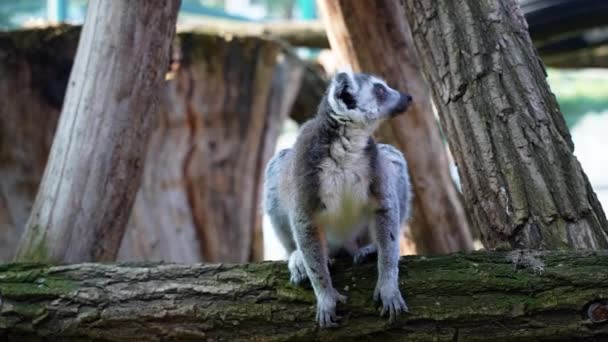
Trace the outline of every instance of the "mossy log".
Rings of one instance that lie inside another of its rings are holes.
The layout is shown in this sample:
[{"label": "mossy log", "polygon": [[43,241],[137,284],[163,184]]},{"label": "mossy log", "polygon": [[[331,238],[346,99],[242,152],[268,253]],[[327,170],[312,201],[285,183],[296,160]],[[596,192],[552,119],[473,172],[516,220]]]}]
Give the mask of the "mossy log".
[{"label": "mossy log", "polygon": [[349,260],[337,260],[332,269],[335,287],[349,297],[348,303],[337,307],[342,319],[339,328],[320,331],[314,322],[314,297],[311,288],[291,285],[288,281],[288,272],[284,261],[241,265],[113,264],[81,264],[58,266],[39,264],[7,264],[0,266],[0,340],[97,340],[120,341],[181,340],[231,341],[304,340],[396,340],[421,341],[598,340],[608,337],[606,301],[608,297],[608,259],[605,252],[500,253],[496,252],[427,257],[403,257],[401,264],[401,289],[408,301],[410,312],[391,325],[380,316],[371,298],[376,279],[375,262],[353,267]]}]

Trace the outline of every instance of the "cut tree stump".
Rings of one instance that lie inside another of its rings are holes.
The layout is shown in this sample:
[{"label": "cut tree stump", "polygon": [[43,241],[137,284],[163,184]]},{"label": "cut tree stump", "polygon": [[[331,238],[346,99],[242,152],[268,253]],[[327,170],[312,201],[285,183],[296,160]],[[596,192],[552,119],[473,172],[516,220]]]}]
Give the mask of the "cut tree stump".
[{"label": "cut tree stump", "polygon": [[260,207],[262,173],[274,150],[277,137],[299,90],[303,70],[297,62],[281,53],[281,48],[275,42],[254,37],[228,39],[191,33],[183,33],[178,37],[181,53],[179,66],[171,74],[173,79],[165,85],[159,123],[154,128],[148,148],[143,182],[133,209],[130,223],[118,255],[120,260],[170,260],[180,262],[195,262],[201,260],[209,262],[245,262],[262,259],[262,217]]},{"label": "cut tree stump", "polygon": [[608,337],[607,313],[608,287],[608,259],[605,252],[516,252],[457,254],[435,257],[404,257],[401,264],[401,288],[411,310],[393,325],[381,318],[371,298],[376,279],[375,262],[353,267],[349,260],[338,260],[332,270],[335,287],[349,297],[347,304],[338,304],[338,312],[343,318],[338,329],[319,330],[314,322],[314,294],[309,287],[297,287],[289,284],[287,266],[283,261],[241,265],[111,264],[80,264],[61,266],[38,264],[0,264],[0,338],[7,340],[98,340],[121,341],[179,340],[239,341],[282,340],[373,340],[443,341],[602,340]]},{"label": "cut tree stump", "polygon": [[[164,82],[159,94],[159,110],[149,115],[154,123],[147,147],[142,180],[118,257],[123,260],[170,260],[175,262],[220,261],[242,262],[261,259],[261,213],[258,202],[261,174],[266,161],[271,157],[283,120],[293,106],[303,117],[314,111],[325,89],[325,83],[319,70],[301,60],[286,46],[271,40],[252,37],[226,39],[217,35],[181,32],[176,40],[169,81]],[[45,166],[61,108],[80,33],[80,27],[65,26],[0,33],[0,126],[0,261],[12,260],[18,242],[32,207]],[[222,201],[239,208],[239,214],[226,216],[233,222],[222,225],[224,247],[215,242],[223,237],[214,233],[205,234],[208,225],[223,220],[222,211],[215,211],[215,218],[200,212],[209,207],[202,199],[205,181],[221,189]],[[214,149],[214,158],[204,158],[199,152]],[[198,236],[204,234],[212,237],[199,243]],[[301,83],[308,91],[299,91]],[[240,144],[246,138],[249,144]]]}]

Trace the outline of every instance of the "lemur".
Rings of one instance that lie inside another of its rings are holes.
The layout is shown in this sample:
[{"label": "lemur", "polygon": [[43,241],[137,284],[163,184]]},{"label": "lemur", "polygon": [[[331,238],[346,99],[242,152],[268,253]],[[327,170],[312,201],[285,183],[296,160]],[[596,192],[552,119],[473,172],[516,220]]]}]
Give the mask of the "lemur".
[{"label": "lemur", "polygon": [[[268,163],[265,173],[263,206],[279,239],[289,254],[288,266],[292,282],[297,284],[309,279],[316,295],[316,320],[321,328],[337,326],[336,304],[347,300],[332,285],[328,264],[329,258],[341,251],[349,252],[357,263],[366,260],[368,256],[377,254],[378,276],[373,299],[382,301],[382,317],[388,313],[391,321],[408,309],[398,287],[398,269],[400,228],[409,216],[411,197],[409,177],[405,159],[397,149],[389,145],[375,143],[372,134],[380,122],[405,111],[411,102],[411,96],[394,90],[378,77],[364,73],[339,72],[332,79],[318,108],[316,116],[302,126],[293,148],[281,150]],[[363,243],[371,238],[372,244]]]}]

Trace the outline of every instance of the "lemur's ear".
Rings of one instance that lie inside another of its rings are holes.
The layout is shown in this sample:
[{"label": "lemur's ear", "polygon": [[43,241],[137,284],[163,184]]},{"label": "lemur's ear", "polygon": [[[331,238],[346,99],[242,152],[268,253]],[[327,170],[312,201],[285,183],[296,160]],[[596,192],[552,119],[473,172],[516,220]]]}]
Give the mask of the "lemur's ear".
[{"label": "lemur's ear", "polygon": [[354,95],[356,92],[356,84],[353,79],[351,74],[344,72],[340,72],[335,75],[330,90],[330,99],[334,101],[336,106],[341,107],[345,110],[353,109],[357,107],[357,103]]}]

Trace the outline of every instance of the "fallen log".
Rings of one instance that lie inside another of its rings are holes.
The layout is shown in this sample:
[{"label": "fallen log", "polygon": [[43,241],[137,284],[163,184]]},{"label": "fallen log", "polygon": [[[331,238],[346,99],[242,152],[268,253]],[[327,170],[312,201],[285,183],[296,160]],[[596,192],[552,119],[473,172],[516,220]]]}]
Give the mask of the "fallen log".
[{"label": "fallen log", "polygon": [[263,36],[270,39],[278,39],[289,43],[289,45],[316,48],[329,48],[329,44],[322,21],[280,21],[264,23],[246,22],[241,22],[207,19],[203,24],[189,25],[178,25],[177,32],[190,32],[209,35],[220,36],[238,36],[242,37],[251,36]]},{"label": "fallen log", "polygon": [[411,311],[392,325],[380,317],[371,298],[376,279],[375,262],[354,266],[347,260],[337,260],[332,270],[335,287],[349,298],[348,303],[337,307],[343,318],[339,328],[319,331],[314,322],[314,296],[309,287],[297,287],[290,284],[285,262],[267,262],[241,265],[107,264],[46,265],[21,263],[0,265],[0,339],[5,340],[97,340],[118,341],[163,340],[253,341],[266,340],[365,340],[451,341],[566,340],[586,340],[607,338],[608,260],[605,252],[492,252],[429,257],[404,257],[401,264],[401,289],[406,296]]}]

